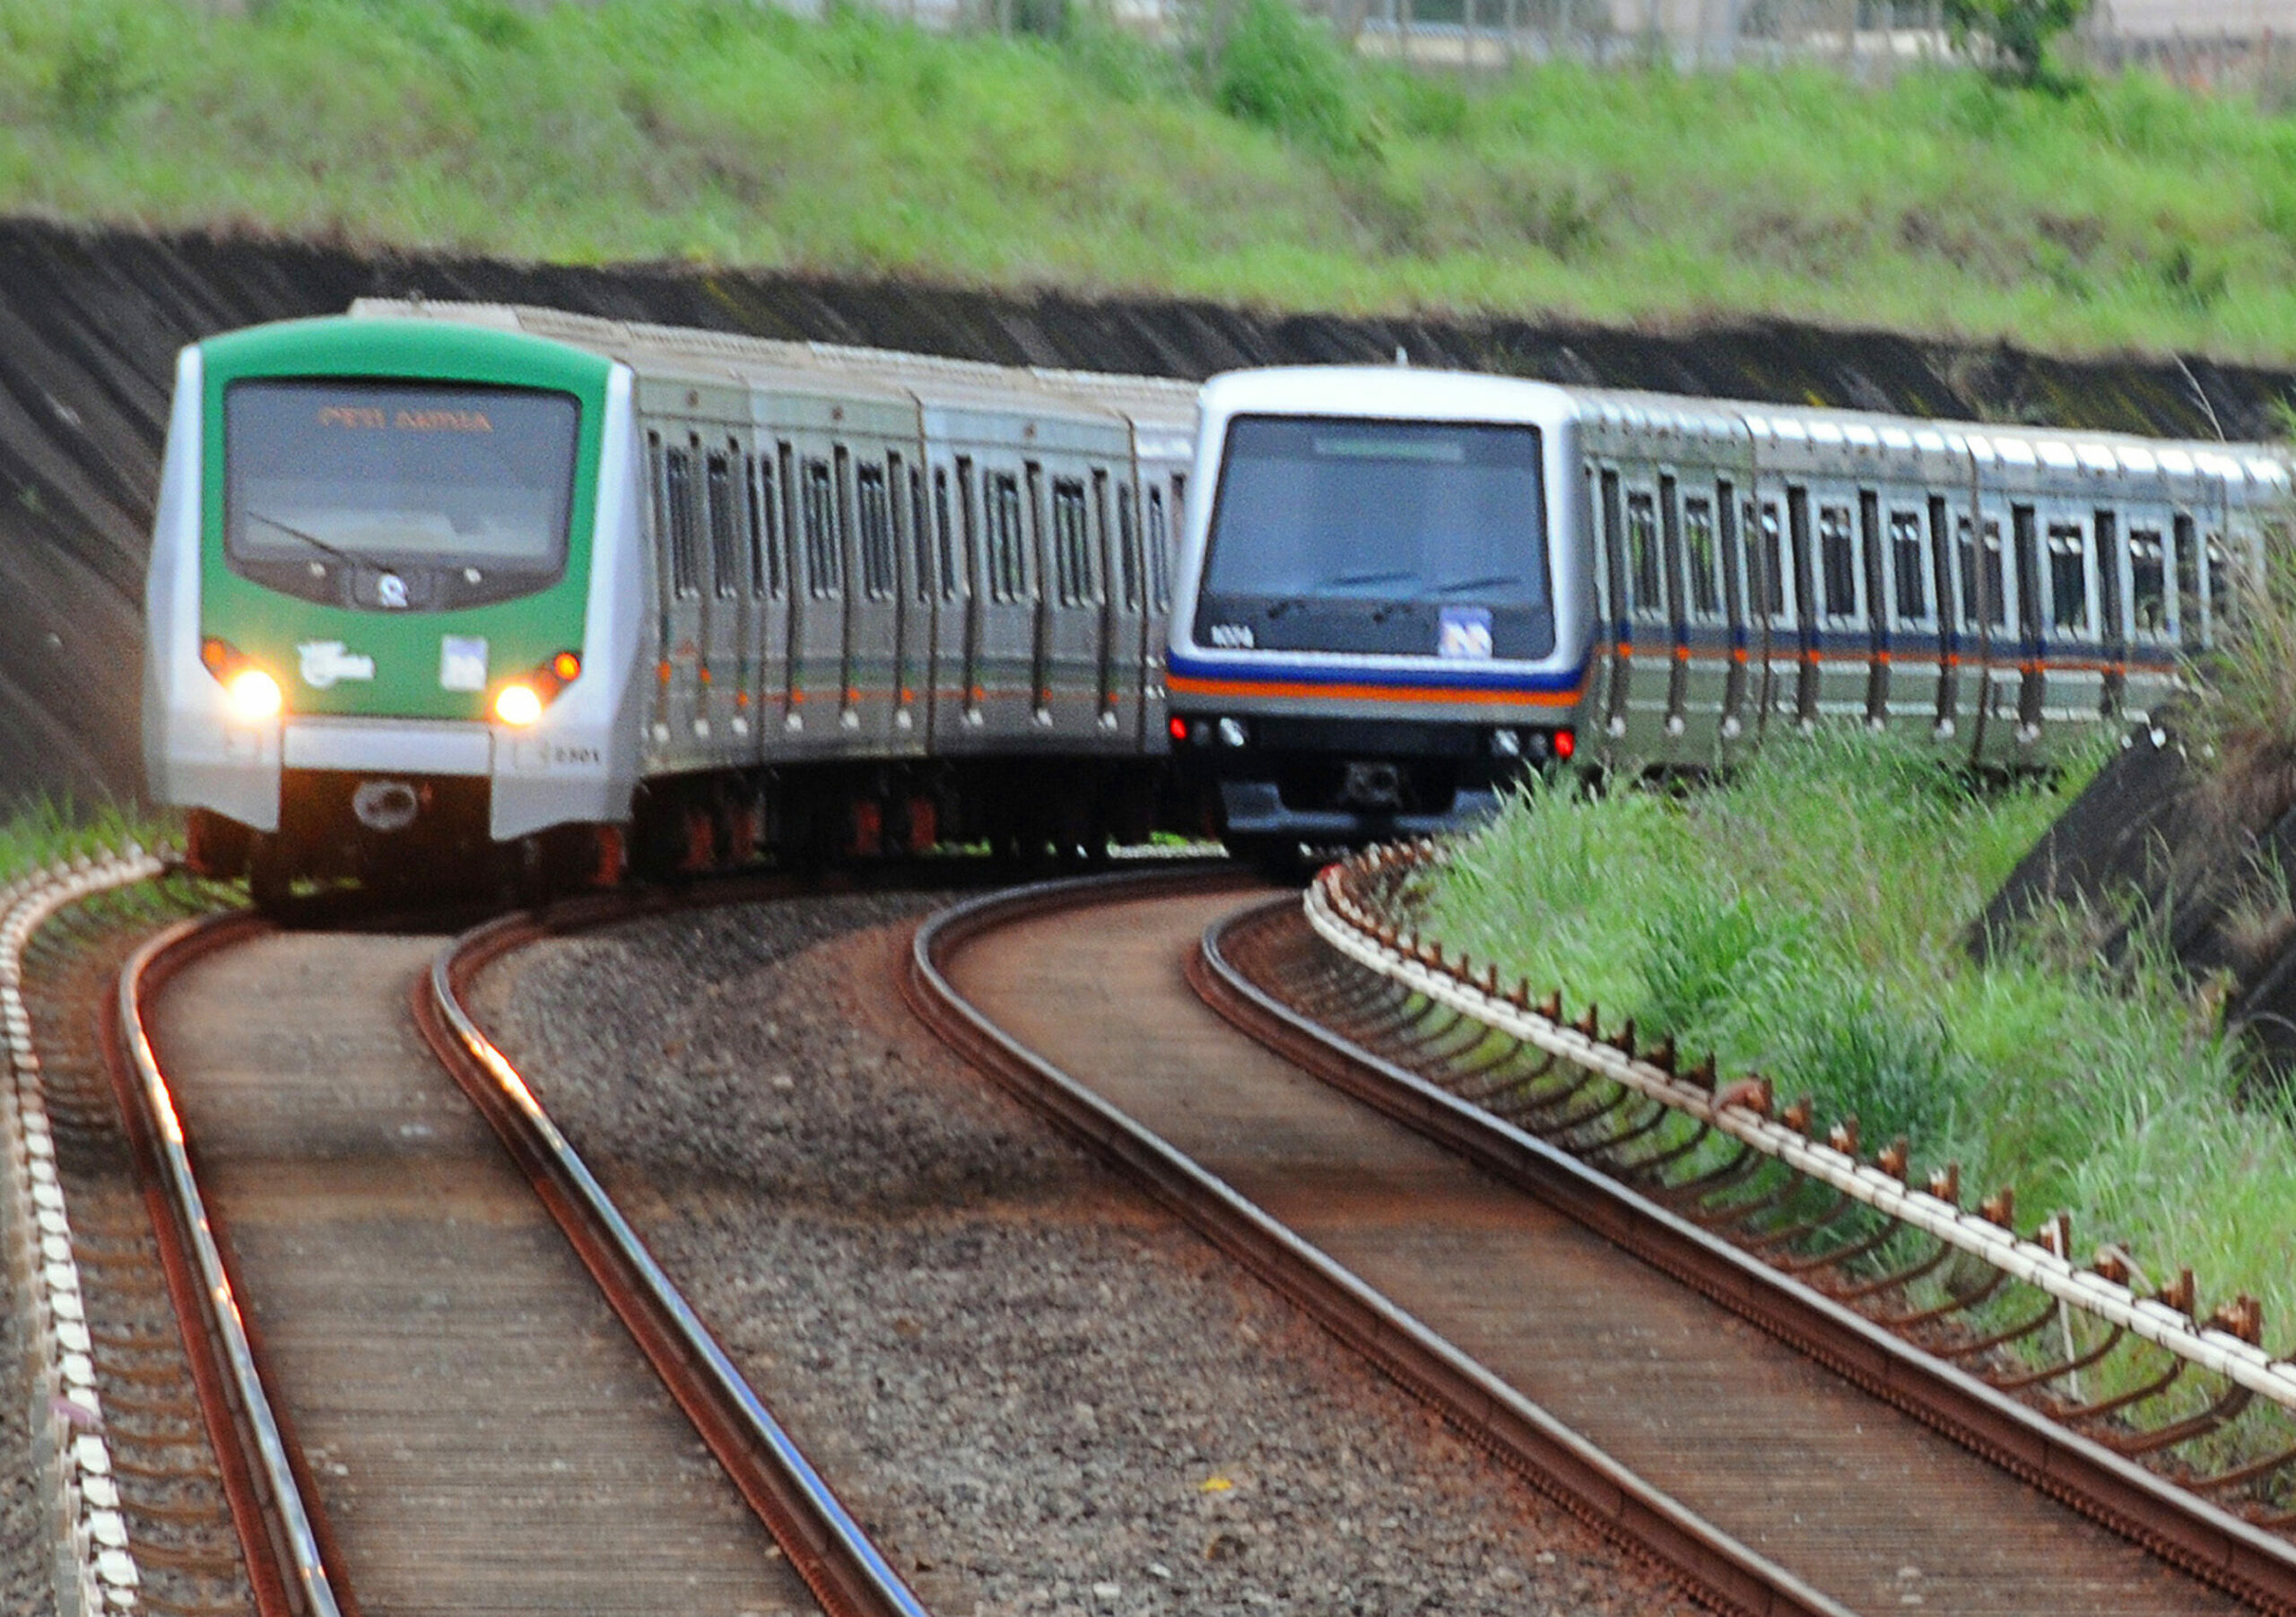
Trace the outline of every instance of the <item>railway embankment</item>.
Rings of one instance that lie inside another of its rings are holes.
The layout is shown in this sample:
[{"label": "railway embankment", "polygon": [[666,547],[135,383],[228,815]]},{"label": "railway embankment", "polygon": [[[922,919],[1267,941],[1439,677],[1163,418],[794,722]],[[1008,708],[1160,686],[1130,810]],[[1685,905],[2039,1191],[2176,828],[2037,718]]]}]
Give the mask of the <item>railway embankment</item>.
[{"label": "railway embankment", "polygon": [[325,242],[91,230],[21,219],[0,222],[0,805],[41,795],[128,801],[139,791],[140,626],[143,569],[174,357],[184,343],[246,324],[339,311],[361,294],[496,300],[771,336],[871,344],[976,359],[1197,378],[1243,364],[1410,357],[1413,363],[1494,369],[1564,381],[1980,419],[2014,419],[2188,436],[2261,436],[2296,376],[2205,361],[2082,361],[1770,321],[1634,332],[1510,319],[1353,318],[1166,300],[1089,300],[916,284],[709,271],[670,264],[579,268],[434,254],[367,253]]}]

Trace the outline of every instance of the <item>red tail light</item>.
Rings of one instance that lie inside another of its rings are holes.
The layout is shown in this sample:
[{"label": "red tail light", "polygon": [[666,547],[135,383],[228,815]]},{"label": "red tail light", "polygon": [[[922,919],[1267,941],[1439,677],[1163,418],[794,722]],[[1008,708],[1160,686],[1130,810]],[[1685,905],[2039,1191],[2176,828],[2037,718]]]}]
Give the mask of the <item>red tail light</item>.
[{"label": "red tail light", "polygon": [[1553,741],[1554,752],[1558,759],[1568,761],[1575,753],[1575,735],[1570,730],[1562,730],[1556,733]]}]

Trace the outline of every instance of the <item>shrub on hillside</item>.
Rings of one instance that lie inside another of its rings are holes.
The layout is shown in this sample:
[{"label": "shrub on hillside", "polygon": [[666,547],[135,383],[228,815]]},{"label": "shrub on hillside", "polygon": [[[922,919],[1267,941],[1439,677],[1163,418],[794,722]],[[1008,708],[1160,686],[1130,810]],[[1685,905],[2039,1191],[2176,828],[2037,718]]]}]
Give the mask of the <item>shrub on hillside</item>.
[{"label": "shrub on hillside", "polygon": [[1372,143],[1351,95],[1350,65],[1328,28],[1281,0],[1238,0],[1229,6],[1212,8],[1213,37],[1207,40],[1213,99],[1224,113],[1337,157],[1366,152]]},{"label": "shrub on hillside", "polygon": [[1963,47],[1980,41],[1990,52],[1997,73],[2022,86],[2033,87],[2045,83],[2048,48],[2051,41],[2078,22],[2090,10],[2093,0],[1944,0],[1944,15],[1953,36]]}]

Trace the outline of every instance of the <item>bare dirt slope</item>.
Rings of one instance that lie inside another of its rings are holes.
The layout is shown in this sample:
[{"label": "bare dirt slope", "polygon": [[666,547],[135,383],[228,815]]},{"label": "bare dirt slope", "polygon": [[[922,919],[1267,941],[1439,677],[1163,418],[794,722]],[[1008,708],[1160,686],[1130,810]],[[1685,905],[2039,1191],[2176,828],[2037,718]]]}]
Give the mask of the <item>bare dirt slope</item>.
[{"label": "bare dirt slope", "polygon": [[339,311],[365,293],[509,300],[769,335],[883,345],[977,359],[1192,377],[1248,363],[1387,360],[1402,346],[1414,363],[1495,369],[1584,384],[2212,436],[2209,411],[2234,438],[2269,431],[2268,400],[2290,392],[2296,378],[2203,364],[2055,361],[2001,350],[1958,350],[1889,336],[1768,325],[1665,333],[1605,332],[1501,319],[1472,324],[1279,315],[1172,301],[1103,302],[652,265],[582,269],[422,255],[372,255],[310,243],[75,230],[44,222],[0,220],[0,809],[33,794],[131,799],[142,789],[138,719],[142,576],[174,352],[187,342],[254,322]]}]

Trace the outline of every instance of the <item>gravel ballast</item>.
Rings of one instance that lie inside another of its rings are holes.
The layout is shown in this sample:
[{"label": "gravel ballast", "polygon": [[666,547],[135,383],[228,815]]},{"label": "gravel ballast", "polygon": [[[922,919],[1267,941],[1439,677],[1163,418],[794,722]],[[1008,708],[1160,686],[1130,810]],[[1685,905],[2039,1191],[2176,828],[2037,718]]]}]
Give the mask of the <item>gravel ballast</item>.
[{"label": "gravel ballast", "polygon": [[752,1382],[942,1617],[1040,1613],[1588,1613],[1690,1609],[1670,1587],[1569,1517],[945,1051],[900,1006],[892,988],[917,899],[847,896],[682,914],[523,952],[483,978],[474,1007]]}]

